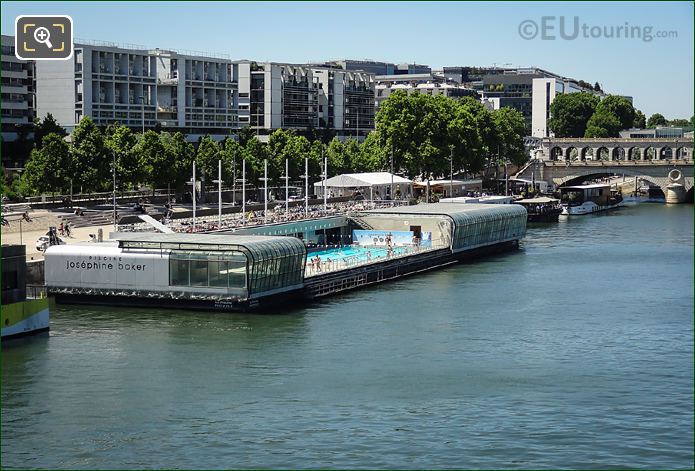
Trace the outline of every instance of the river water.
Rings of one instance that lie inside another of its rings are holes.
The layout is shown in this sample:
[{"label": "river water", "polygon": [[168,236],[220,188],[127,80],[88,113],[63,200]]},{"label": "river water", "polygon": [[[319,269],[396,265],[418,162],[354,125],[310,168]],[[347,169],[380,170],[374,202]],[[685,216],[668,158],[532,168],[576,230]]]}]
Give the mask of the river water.
[{"label": "river water", "polygon": [[561,468],[693,468],[693,205],[641,204],[598,215],[573,217],[557,223],[530,227],[520,251],[466,263],[343,295],[277,315],[246,315],[159,310],[60,306],[52,313],[50,336],[6,344],[2,352],[2,466],[56,468]]}]

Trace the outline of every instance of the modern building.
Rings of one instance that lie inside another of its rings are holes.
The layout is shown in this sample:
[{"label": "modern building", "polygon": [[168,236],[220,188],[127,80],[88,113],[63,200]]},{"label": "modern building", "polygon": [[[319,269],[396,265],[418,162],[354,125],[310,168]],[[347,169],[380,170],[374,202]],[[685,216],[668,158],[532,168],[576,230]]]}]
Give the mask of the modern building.
[{"label": "modern building", "polygon": [[397,75],[420,74],[428,74],[432,72],[430,66],[415,63],[411,64],[405,63],[399,64],[368,60],[358,60],[344,59],[342,60],[330,61],[323,64],[325,66],[347,70],[368,72],[377,75]]},{"label": "modern building", "polygon": [[11,145],[21,137],[30,137],[31,133],[30,125],[35,117],[35,62],[17,59],[15,55],[14,36],[2,35],[1,44],[2,49],[1,62],[1,95],[2,147],[2,158],[5,168],[19,167],[23,166],[23,160],[27,155],[19,155],[17,146]]},{"label": "modern building", "polygon": [[377,111],[380,104],[389,97],[391,93],[398,90],[402,90],[408,93],[412,93],[417,92],[432,95],[443,95],[448,97],[457,98],[469,96],[479,99],[480,95],[474,90],[451,80],[447,80],[443,77],[432,73],[425,73],[421,74],[397,75],[386,75],[376,76],[376,103]]},{"label": "modern building", "polygon": [[[688,134],[688,128],[676,127],[659,126],[655,128],[645,129],[638,129],[636,128],[620,131],[620,138],[644,138],[648,139],[661,138],[687,138],[686,134]],[[690,131],[690,136],[692,139],[692,128]]]},{"label": "modern building", "polygon": [[[257,130],[259,136],[267,136],[277,129],[314,130],[328,129],[334,131],[339,138],[353,137],[363,139],[374,127],[374,106],[375,82],[373,73],[307,65],[253,62],[250,68],[250,111],[251,127]],[[244,98],[246,91],[242,88],[240,94]]]},{"label": "modern building", "polygon": [[240,110],[239,97],[239,77],[248,77],[249,63],[204,55],[188,55],[169,50],[121,47],[111,42],[76,43],[73,59],[66,61],[39,61],[36,66],[37,82],[37,113],[40,118],[50,112],[62,126],[71,131],[84,116],[90,116],[97,125],[106,125],[118,122],[134,128],[158,128],[183,132],[190,135],[208,134],[223,135],[238,127],[245,118],[248,122],[248,110]]},{"label": "modern building", "polygon": [[580,86],[577,82],[569,79],[555,78],[537,78],[532,80],[532,122],[531,135],[538,138],[551,137],[552,134],[548,128],[547,123],[550,118],[550,105],[558,95],[579,92],[587,92],[602,97],[606,95],[601,92],[597,92],[592,89]]}]

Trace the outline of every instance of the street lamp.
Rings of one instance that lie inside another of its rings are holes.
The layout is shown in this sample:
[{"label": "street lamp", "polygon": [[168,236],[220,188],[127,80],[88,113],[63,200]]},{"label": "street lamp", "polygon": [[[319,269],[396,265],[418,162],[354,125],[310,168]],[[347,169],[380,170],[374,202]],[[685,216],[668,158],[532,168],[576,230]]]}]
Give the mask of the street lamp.
[{"label": "street lamp", "polygon": [[268,193],[268,159],[264,159],[264,177],[259,179],[264,181],[264,224],[268,223],[267,222],[267,213],[268,207],[267,203]]},{"label": "street lamp", "polygon": [[453,198],[453,145],[450,150],[450,196],[448,197]]},{"label": "street lamp", "polygon": [[196,224],[196,164],[194,159],[193,163],[192,178],[187,184],[192,185],[192,201],[193,221],[192,226],[193,232],[195,232]]},{"label": "street lamp", "polygon": [[290,180],[289,171],[289,161],[287,158],[285,161],[285,175],[281,177],[281,178],[285,180],[285,212],[287,218],[289,215],[289,207],[288,203],[289,193],[289,178]]},{"label": "street lamp", "polygon": [[118,231],[117,230],[117,221],[116,198],[116,164],[115,149],[112,152],[113,161],[112,162],[113,184],[113,218],[114,232]]},{"label": "street lamp", "polygon": [[141,102],[141,106],[142,124],[142,133],[144,137],[145,131],[145,121],[144,102],[144,85],[143,87],[143,95],[140,95],[139,98]]},{"label": "street lamp", "polygon": [[299,177],[305,180],[305,190],[304,194],[305,206],[305,218],[309,217],[308,216],[308,192],[309,184],[308,163],[309,159],[305,157],[305,171],[304,175],[302,175]]},{"label": "street lamp", "polygon": [[218,179],[211,182],[218,184],[218,229],[221,229],[222,215],[222,161],[218,159]]}]

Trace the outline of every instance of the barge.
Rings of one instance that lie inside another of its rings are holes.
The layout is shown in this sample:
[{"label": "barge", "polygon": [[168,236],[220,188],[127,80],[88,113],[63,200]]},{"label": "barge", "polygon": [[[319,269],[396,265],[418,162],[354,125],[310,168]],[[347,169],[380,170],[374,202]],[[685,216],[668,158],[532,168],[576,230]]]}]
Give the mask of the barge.
[{"label": "barge", "polygon": [[[226,311],[240,311],[282,309],[295,302],[305,301],[455,263],[463,259],[516,248],[525,234],[527,213],[520,205],[502,205],[435,203],[364,211],[350,216],[346,221],[360,243],[353,246],[350,257],[340,257],[345,248],[336,247],[324,252],[323,263],[311,258],[305,243],[297,237],[226,234],[174,234],[136,233],[119,235],[117,239],[99,243],[50,247],[45,253],[45,274],[48,291],[58,303],[70,303],[168,307]],[[388,233],[388,237],[371,237],[373,233]]]},{"label": "barge", "polygon": [[49,331],[49,301],[45,294],[45,290],[33,288],[28,293],[26,282],[26,245],[2,245],[2,317],[1,337],[3,340],[41,333]]}]

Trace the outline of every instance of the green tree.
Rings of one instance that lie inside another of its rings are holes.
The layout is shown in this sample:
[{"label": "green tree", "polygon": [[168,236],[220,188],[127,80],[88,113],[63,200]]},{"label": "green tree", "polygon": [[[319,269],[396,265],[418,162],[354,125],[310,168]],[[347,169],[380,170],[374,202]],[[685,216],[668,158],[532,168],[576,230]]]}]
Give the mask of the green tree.
[{"label": "green tree", "polygon": [[223,179],[228,186],[234,186],[235,182],[234,181],[235,177],[239,179],[241,178],[241,164],[243,157],[243,148],[234,138],[227,138],[222,146],[221,157],[223,164]]},{"label": "green tree", "polygon": [[61,192],[69,187],[69,183],[72,172],[72,162],[68,145],[61,136],[55,133],[51,133],[43,137],[40,149],[33,150],[25,166],[25,170],[22,176],[27,189],[33,194],[49,192],[53,194]]},{"label": "green tree", "polygon": [[329,175],[333,176],[349,172],[349,163],[345,161],[345,157],[346,157],[344,144],[336,137],[334,137],[327,146],[326,155],[328,159],[328,165]]},{"label": "green tree", "polygon": [[510,161],[516,165],[522,165],[528,161],[529,157],[524,145],[524,137],[526,134],[526,123],[524,117],[519,111],[509,107],[504,107],[492,112],[492,118],[494,122],[501,157]]},{"label": "green tree", "polygon": [[294,136],[293,132],[288,132],[282,129],[278,129],[271,134],[268,140],[267,147],[269,157],[268,172],[269,177],[274,184],[279,184],[279,178],[284,175],[285,159],[290,157],[287,154],[288,147]]},{"label": "green tree", "polygon": [[[628,129],[632,126],[636,116],[635,110],[631,102],[622,96],[612,95],[608,95],[597,105],[596,112],[604,113],[604,111],[612,114],[619,120],[621,130]],[[617,134],[610,137],[616,137],[619,135]]]},{"label": "green tree", "polygon": [[635,117],[633,121],[632,127],[642,129],[646,127],[646,116],[639,110],[635,110]]},{"label": "green tree", "polygon": [[221,149],[218,143],[207,134],[200,139],[196,153],[196,158],[198,177],[205,180],[206,185],[210,185],[212,181],[217,179],[218,171],[218,162],[221,158]]},{"label": "green tree", "polygon": [[550,111],[551,117],[548,121],[548,126],[557,138],[568,137],[576,138],[585,136],[587,124],[599,103],[599,98],[591,93],[583,92],[558,95],[553,101],[550,107]]},{"label": "green tree", "polygon": [[66,130],[61,126],[57,122],[51,113],[48,113],[41,121],[39,118],[35,118],[33,125],[34,141],[37,148],[41,147],[43,140],[43,138],[49,134],[53,133],[63,137],[67,135]]},{"label": "green tree", "polygon": [[383,150],[379,144],[379,137],[377,132],[371,132],[361,144],[359,154],[355,160],[355,172],[369,172],[384,171],[388,170],[388,161]]},{"label": "green tree", "polygon": [[192,165],[195,155],[195,149],[193,144],[187,141],[184,135],[180,132],[176,132],[172,134],[164,132],[160,134],[160,139],[165,151],[170,157],[174,163],[174,177],[171,183],[179,194],[187,192],[188,187],[185,185],[192,177]]},{"label": "green tree", "polygon": [[140,166],[143,170],[144,175],[144,179],[151,187],[153,192],[159,188],[167,188],[174,180],[176,176],[176,164],[174,155],[166,149],[159,134],[153,130],[148,130],[135,146],[135,150],[140,160]]},{"label": "green tree", "polygon": [[144,177],[139,158],[134,149],[137,139],[129,127],[118,124],[108,126],[106,133],[105,144],[108,154],[115,154],[116,162],[116,170],[117,186],[123,189],[135,187],[142,181]]},{"label": "green tree", "polygon": [[258,178],[262,178],[264,173],[264,160],[269,158],[269,153],[266,145],[254,137],[247,141],[246,145],[243,152],[244,159],[246,162],[246,181],[247,185],[257,187],[263,183]]},{"label": "green tree", "polygon": [[654,113],[656,114],[651,115],[648,120],[647,123],[647,128],[654,128],[658,126],[665,126],[668,124],[666,118],[665,120],[664,116],[658,113]]},{"label": "green tree", "polygon": [[695,115],[693,115],[692,117],[691,115],[690,122],[690,126],[694,128],[695,128]]},{"label": "green tree", "polygon": [[110,155],[107,156],[102,132],[89,117],[84,117],[72,133],[71,153],[75,171],[74,184],[79,185],[82,191],[93,191],[105,189],[110,187],[111,161]]},{"label": "green tree", "polygon": [[597,110],[592,116],[588,122],[585,137],[590,138],[602,138],[617,137],[622,127],[620,120],[614,114],[607,110],[603,109],[604,110]]},{"label": "green tree", "polygon": [[256,131],[249,126],[242,127],[237,132],[238,141],[241,147],[245,147],[250,139],[256,139]]},{"label": "green tree", "polygon": [[686,119],[674,119],[668,121],[668,125],[670,126],[677,127],[681,127],[685,128],[691,126],[690,121]]}]

